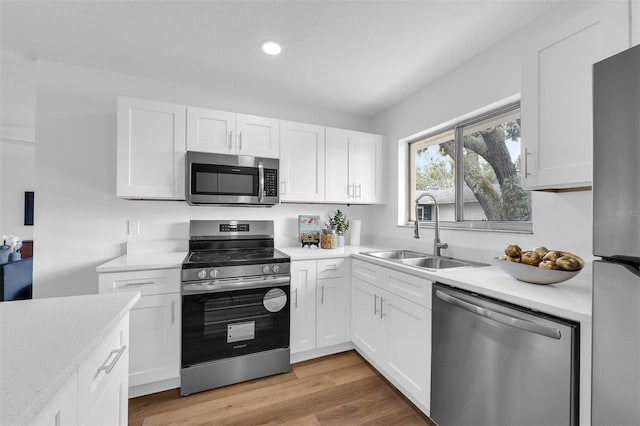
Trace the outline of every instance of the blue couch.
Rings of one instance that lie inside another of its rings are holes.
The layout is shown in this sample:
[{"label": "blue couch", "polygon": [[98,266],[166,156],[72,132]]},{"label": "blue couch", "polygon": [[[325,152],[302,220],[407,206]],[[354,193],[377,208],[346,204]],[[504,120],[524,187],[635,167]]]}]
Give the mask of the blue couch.
[{"label": "blue couch", "polygon": [[32,286],[33,264],[33,257],[12,262],[6,263],[0,265],[0,301],[20,300],[32,298]]}]

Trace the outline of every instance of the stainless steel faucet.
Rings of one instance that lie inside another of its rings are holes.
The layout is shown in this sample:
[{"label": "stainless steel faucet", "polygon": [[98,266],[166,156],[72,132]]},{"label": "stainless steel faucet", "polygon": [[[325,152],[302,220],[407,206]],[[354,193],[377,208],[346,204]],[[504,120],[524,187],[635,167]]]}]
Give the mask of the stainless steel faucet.
[{"label": "stainless steel faucet", "polygon": [[426,192],[421,195],[415,200],[415,222],[414,239],[420,239],[419,230],[419,225],[418,212],[419,202],[422,198],[426,197],[430,197],[433,201],[435,206],[435,226],[434,249],[433,251],[435,256],[441,256],[441,249],[447,249],[449,244],[440,242],[439,231],[439,206],[435,197],[433,194]]}]

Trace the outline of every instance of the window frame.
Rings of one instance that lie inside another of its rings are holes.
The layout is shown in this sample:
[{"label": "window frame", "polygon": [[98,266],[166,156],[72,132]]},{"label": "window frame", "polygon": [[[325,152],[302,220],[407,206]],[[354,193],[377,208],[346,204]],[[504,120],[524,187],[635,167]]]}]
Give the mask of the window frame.
[{"label": "window frame", "polygon": [[[533,216],[532,203],[530,203],[530,221],[500,221],[478,220],[463,220],[464,186],[464,171],[462,166],[464,162],[463,139],[464,128],[497,116],[521,109],[521,103],[519,97],[515,100],[511,99],[506,102],[492,105],[485,109],[469,114],[408,138],[403,141],[406,151],[403,165],[406,169],[406,192],[405,196],[407,202],[404,222],[406,226],[415,226],[415,221],[411,219],[415,205],[415,200],[411,199],[412,189],[412,165],[411,144],[445,133],[453,131],[454,135],[455,151],[455,208],[454,221],[440,221],[440,228],[445,229],[460,229],[465,230],[522,233],[532,233],[532,220]],[[432,221],[426,222],[421,220],[418,226],[431,229],[434,225]],[[522,140],[521,142],[521,159],[522,157]]]}]

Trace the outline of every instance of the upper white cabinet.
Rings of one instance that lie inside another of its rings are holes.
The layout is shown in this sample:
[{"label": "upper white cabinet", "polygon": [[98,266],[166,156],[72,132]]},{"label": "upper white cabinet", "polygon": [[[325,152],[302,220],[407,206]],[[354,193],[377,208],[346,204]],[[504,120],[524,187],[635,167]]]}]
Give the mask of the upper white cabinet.
[{"label": "upper white cabinet", "polygon": [[246,155],[273,158],[279,158],[280,130],[279,120],[270,118],[235,113],[194,107],[187,107],[187,150],[216,153]]},{"label": "upper white cabinet", "polygon": [[117,197],[143,199],[162,199],[185,200],[185,152],[186,106],[139,99],[119,97],[117,112]]},{"label": "upper white cabinet", "polygon": [[556,189],[589,187],[592,181],[592,66],[596,62],[630,47],[629,8],[627,2],[602,2],[546,32],[532,43],[525,51],[522,86],[522,132],[523,186],[528,189]]},{"label": "upper white cabinet", "polygon": [[280,159],[280,200],[291,202],[323,202],[325,193],[325,127],[287,121],[281,121]]},{"label": "upper white cabinet", "polygon": [[366,204],[384,203],[383,188],[383,164],[382,160],[383,144],[382,136],[378,135],[333,128],[326,128],[326,135],[325,201],[333,203]]}]

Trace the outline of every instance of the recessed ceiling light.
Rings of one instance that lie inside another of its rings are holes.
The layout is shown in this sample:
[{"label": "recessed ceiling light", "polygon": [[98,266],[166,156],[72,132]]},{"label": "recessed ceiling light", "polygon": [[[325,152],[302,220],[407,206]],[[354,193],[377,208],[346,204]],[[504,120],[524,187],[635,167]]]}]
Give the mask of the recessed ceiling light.
[{"label": "recessed ceiling light", "polygon": [[282,49],[281,45],[275,41],[272,40],[262,41],[261,46],[262,50],[266,53],[270,55],[277,55],[281,53]]}]

